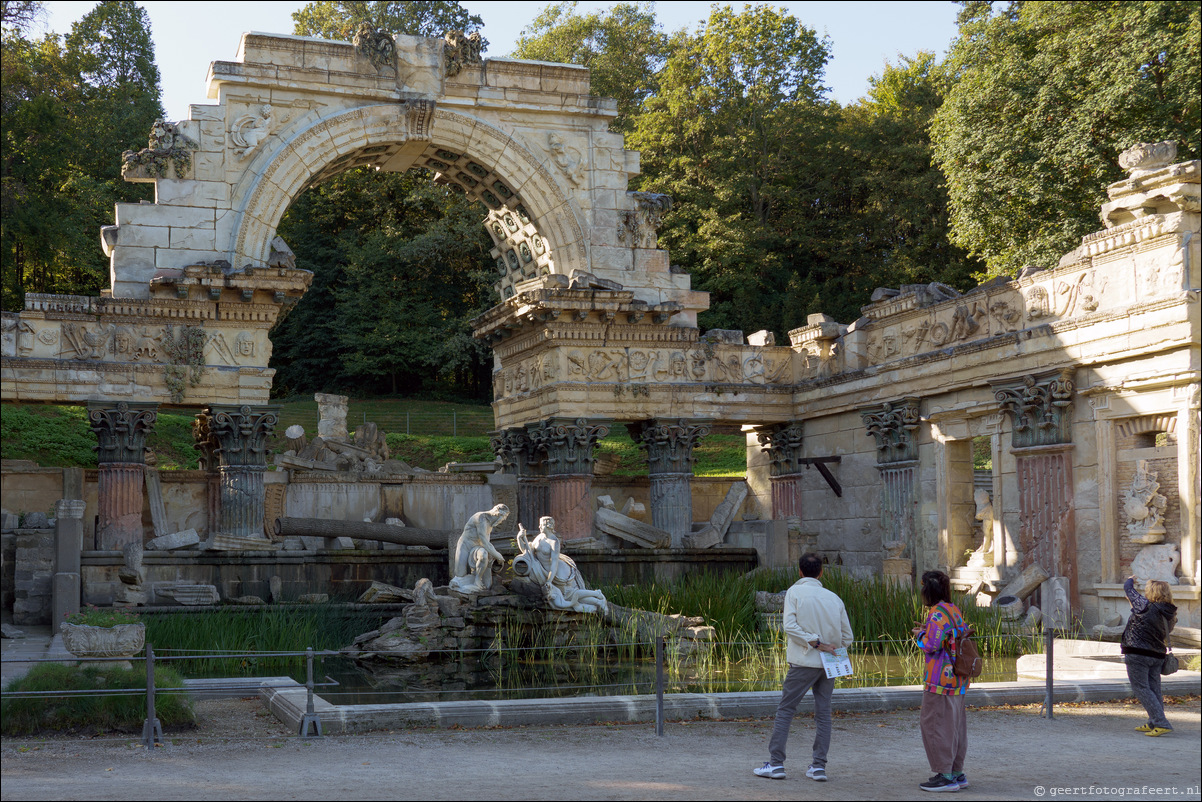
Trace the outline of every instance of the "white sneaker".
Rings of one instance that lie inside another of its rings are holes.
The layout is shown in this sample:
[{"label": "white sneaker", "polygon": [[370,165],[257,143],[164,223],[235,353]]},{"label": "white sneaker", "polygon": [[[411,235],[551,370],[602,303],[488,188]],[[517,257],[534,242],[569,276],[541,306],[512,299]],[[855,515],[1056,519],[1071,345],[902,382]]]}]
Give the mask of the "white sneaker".
[{"label": "white sneaker", "polygon": [[782,780],[786,778],[785,770],[783,765],[774,765],[770,762],[765,762],[762,767],[758,767],[752,770],[758,776],[773,779],[778,779]]},{"label": "white sneaker", "polygon": [[807,777],[818,782],[823,782],[827,781],[827,776],[824,767],[810,766],[806,773]]}]

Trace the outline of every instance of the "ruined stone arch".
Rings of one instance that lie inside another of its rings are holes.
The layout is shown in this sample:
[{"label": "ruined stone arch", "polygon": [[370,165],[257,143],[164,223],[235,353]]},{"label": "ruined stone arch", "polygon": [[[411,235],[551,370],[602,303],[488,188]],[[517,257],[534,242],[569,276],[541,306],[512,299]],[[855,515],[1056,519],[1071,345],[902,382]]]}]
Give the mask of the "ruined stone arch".
[{"label": "ruined stone arch", "polygon": [[416,103],[365,105],[299,125],[294,133],[277,139],[276,147],[257,156],[231,194],[242,201],[234,209],[238,221],[227,249],[233,264],[266,265],[276,229],[289,205],[311,184],[362,163],[380,166],[397,154],[389,150],[425,145],[406,169],[425,166],[440,173],[438,177],[479,199],[491,191],[487,184],[472,189],[456,178],[463,170],[440,172],[439,153],[452,153],[498,177],[511,196],[502,199],[499,189],[485,205],[500,216],[507,211],[524,211],[534,232],[546,243],[544,263],[553,273],[570,274],[573,269],[588,269],[588,248],[579,208],[551,173],[517,137],[471,115]]}]

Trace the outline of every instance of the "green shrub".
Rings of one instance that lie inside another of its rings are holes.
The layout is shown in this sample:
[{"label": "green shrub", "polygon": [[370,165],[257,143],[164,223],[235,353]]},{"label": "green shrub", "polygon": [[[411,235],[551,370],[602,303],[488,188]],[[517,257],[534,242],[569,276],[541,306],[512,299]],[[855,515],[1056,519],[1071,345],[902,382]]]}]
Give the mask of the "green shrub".
[{"label": "green shrub", "polygon": [[[30,735],[47,732],[140,732],[146,716],[146,670],[140,666],[129,669],[97,663],[75,667],[45,662],[9,684],[0,711],[0,731],[5,735]],[[196,718],[189,698],[183,690],[183,680],[179,673],[164,667],[156,667],[155,675],[156,695],[155,704],[156,714],[164,728],[187,728],[195,725]],[[12,696],[8,694],[46,692],[97,691],[98,694],[28,697]]]}]

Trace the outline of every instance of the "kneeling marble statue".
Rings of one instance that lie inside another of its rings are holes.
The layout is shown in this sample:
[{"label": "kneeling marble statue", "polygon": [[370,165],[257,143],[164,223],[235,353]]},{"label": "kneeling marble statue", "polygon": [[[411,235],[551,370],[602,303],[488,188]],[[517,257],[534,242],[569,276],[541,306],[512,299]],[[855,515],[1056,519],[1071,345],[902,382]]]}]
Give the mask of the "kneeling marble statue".
[{"label": "kneeling marble statue", "polygon": [[544,598],[551,608],[589,613],[607,611],[607,601],[601,592],[587,588],[574,561],[562,553],[553,518],[544,515],[539,522],[539,532],[533,538],[529,538],[525,529],[520,524],[516,540],[520,554],[514,560],[513,568],[516,575],[525,577],[541,586]]},{"label": "kneeling marble statue", "polygon": [[475,513],[468,520],[456,544],[453,567],[453,575],[449,583],[450,589],[467,594],[480,593],[491,589],[494,563],[499,568],[504,566],[505,559],[490,542],[491,531],[508,516],[509,510],[504,504],[498,504],[490,510]]}]

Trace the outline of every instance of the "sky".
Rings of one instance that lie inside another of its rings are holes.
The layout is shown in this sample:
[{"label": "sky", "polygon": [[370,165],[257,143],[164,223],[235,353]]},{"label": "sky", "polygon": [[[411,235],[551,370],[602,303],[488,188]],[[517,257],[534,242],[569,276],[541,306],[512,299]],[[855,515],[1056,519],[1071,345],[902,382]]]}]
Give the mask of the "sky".
[{"label": "sky", "polygon": [[[900,55],[912,56],[920,50],[934,51],[941,58],[955,35],[957,6],[945,0],[926,2],[858,2],[827,0],[823,2],[777,2],[770,5],[784,8],[807,26],[831,38],[833,54],[827,66],[826,79],[831,98],[846,105],[867,94],[869,76],[880,74],[887,60],[895,63]],[[139,3],[149,14],[161,78],[164,107],[169,120],[187,119],[189,103],[207,104],[205,82],[210,61],[235,59],[241,34],[248,31],[291,34],[293,27],[291,14],[306,4],[301,2],[185,2],[178,0],[151,0]],[[491,2],[468,0],[462,5],[485,20],[484,35],[490,42],[485,58],[509,55],[523,29],[547,6],[546,2]],[[709,16],[710,2],[658,2],[655,12],[665,31],[695,30],[697,22]],[[47,1],[47,16],[31,33],[68,33],[71,25],[97,4],[70,0]],[[579,2],[577,11],[587,13],[612,7],[613,2]],[[738,10],[743,2],[731,3]]]}]

